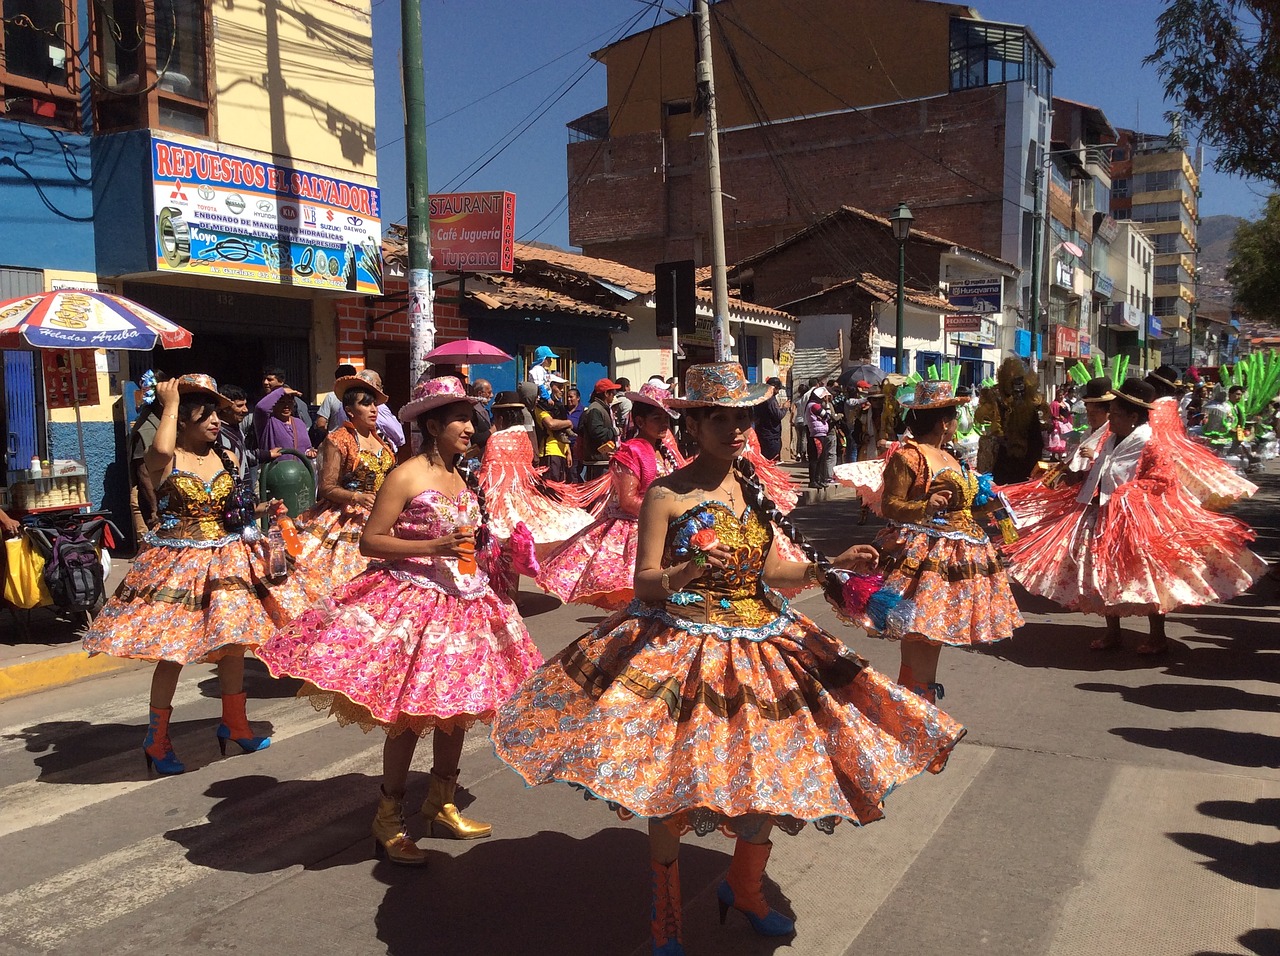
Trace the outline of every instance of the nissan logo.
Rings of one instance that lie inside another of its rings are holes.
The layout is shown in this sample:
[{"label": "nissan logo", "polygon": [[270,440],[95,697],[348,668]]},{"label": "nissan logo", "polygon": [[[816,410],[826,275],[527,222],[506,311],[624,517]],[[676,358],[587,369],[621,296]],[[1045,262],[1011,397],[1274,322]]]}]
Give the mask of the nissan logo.
[{"label": "nissan logo", "polygon": [[225,198],[225,206],[232,214],[239,215],[245,208],[245,200],[238,194],[231,194]]}]

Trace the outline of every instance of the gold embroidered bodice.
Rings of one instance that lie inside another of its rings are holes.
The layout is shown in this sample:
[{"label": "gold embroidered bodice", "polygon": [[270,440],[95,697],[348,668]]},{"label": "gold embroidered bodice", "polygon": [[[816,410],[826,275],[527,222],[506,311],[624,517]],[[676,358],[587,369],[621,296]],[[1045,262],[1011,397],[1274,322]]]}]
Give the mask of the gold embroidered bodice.
[{"label": "gold embroidered bodice", "polygon": [[228,534],[222,520],[225,504],[234,487],[233,477],[225,471],[220,471],[209,483],[191,473],[174,469],[157,490],[157,502],[160,521],[155,537],[166,539],[182,539],[194,541],[208,541],[224,538]]},{"label": "gold embroidered bodice", "polygon": [[743,516],[735,515],[728,505],[718,501],[700,503],[672,521],[667,535],[662,564],[667,567],[685,560],[684,556],[675,554],[676,540],[685,525],[703,513],[711,515],[719,542],[732,552],[724,568],[707,566],[699,578],[668,598],[665,610],[676,617],[695,622],[731,627],[755,628],[773,621],[779,615],[778,607],[768,599],[763,583],[764,564],[772,542],[772,529],[754,510],[748,509]]},{"label": "gold embroidered bodice", "polygon": [[[382,482],[395,465],[395,457],[384,448],[380,454],[362,448],[358,454],[358,461],[345,486],[354,491],[375,493],[380,489]],[[353,482],[358,483],[354,488],[350,487]]]}]

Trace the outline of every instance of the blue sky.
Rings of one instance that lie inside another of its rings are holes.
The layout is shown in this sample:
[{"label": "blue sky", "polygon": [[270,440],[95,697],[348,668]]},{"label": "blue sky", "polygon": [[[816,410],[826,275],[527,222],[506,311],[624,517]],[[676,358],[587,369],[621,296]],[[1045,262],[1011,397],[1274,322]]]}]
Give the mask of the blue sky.
[{"label": "blue sky", "polygon": [[[565,122],[605,104],[605,70],[587,55],[624,34],[652,25],[656,8],[650,0],[421,0],[427,89],[429,184],[431,191],[506,189],[517,193],[517,235],[567,246]],[[973,4],[985,18],[1029,25],[1056,61],[1055,94],[1101,107],[1113,124],[1163,132],[1165,105],[1155,70],[1141,63],[1153,46],[1154,20],[1164,5],[1157,0],[1077,0],[1073,4],[1032,0],[990,0]],[[403,114],[400,81],[400,0],[373,0],[379,174],[386,222],[401,221],[404,214]],[[1267,195],[1262,186],[1216,173],[1210,167],[1214,152],[1207,149],[1201,214],[1227,214],[1256,217]],[[683,9],[689,0],[665,0],[667,8]],[[506,149],[490,160],[500,145],[510,141]]]}]

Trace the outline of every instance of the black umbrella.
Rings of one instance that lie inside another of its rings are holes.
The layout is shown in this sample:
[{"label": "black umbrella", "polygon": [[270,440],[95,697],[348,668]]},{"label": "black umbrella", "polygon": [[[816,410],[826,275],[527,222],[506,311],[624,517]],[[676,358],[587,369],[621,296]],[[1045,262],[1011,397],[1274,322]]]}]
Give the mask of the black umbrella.
[{"label": "black umbrella", "polygon": [[839,377],[838,381],[841,386],[848,388],[853,387],[857,381],[865,381],[874,386],[883,381],[885,373],[877,367],[867,364],[862,364],[845,369]]}]

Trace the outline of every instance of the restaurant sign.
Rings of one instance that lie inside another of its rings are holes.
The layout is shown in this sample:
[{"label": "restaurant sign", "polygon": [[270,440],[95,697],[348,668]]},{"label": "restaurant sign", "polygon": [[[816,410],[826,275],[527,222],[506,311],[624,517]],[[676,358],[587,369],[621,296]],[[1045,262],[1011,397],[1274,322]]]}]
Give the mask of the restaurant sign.
[{"label": "restaurant sign", "polygon": [[156,267],[159,271],[203,275],[342,292],[382,294],[380,191],[375,188],[204,146],[153,138],[151,148]]},{"label": "restaurant sign", "polygon": [[514,267],[515,194],[510,191],[438,194],[429,196],[430,241],[433,266],[436,270],[455,272],[512,272]]}]

